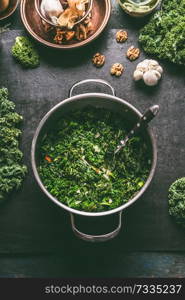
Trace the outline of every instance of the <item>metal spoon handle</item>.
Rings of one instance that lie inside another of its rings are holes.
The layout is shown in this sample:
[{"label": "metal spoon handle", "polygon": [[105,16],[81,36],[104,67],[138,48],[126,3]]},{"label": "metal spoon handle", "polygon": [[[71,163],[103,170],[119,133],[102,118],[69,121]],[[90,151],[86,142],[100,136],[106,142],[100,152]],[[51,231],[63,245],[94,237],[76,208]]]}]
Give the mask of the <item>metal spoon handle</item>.
[{"label": "metal spoon handle", "polygon": [[115,149],[115,154],[117,154],[126,144],[129,139],[136,135],[139,130],[144,127],[156,116],[159,111],[159,106],[157,105],[153,105],[155,106],[151,106],[142,116],[135,126],[128,134],[125,139],[120,141],[120,143],[117,147],[116,151]]}]

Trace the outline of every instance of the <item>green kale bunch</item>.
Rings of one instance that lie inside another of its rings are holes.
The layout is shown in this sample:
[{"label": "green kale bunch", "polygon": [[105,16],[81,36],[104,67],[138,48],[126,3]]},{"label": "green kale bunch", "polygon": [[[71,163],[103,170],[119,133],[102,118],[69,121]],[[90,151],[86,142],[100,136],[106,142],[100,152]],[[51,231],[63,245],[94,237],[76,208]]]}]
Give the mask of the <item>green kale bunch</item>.
[{"label": "green kale bunch", "polygon": [[174,63],[181,64],[185,64],[185,0],[163,0],[162,9],[154,14],[150,21],[140,32],[139,41],[142,45],[144,50],[149,54],[155,55],[162,59],[166,59]]},{"label": "green kale bunch", "polygon": [[12,191],[16,189],[20,188],[22,181],[25,176],[27,170],[26,166],[23,166],[21,162],[23,154],[19,149],[19,142],[18,140],[21,134],[21,130],[17,128],[17,127],[22,120],[22,116],[15,112],[15,104],[8,99],[8,90],[5,88],[1,88],[0,91],[0,201],[4,200],[5,196]]},{"label": "green kale bunch", "polygon": [[15,40],[15,43],[12,48],[12,54],[24,67],[29,68],[35,68],[39,66],[40,62],[39,54],[31,42],[27,37],[22,36],[18,36]]},{"label": "green kale bunch", "polygon": [[177,180],[173,183],[172,184],[169,189],[169,214],[173,217],[174,217],[177,223],[185,227],[185,177],[184,177]]}]

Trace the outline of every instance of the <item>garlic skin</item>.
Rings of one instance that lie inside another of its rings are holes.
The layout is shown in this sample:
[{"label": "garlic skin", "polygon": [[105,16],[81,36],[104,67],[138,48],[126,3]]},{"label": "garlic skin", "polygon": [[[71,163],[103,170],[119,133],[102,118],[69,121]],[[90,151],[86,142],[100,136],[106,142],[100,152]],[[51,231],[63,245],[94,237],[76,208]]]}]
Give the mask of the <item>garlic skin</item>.
[{"label": "garlic skin", "polygon": [[135,81],[139,81],[139,80],[143,79],[144,83],[149,86],[156,86],[161,77],[163,72],[163,69],[156,60],[145,59],[144,61],[140,62],[137,66],[135,71],[134,72],[133,77]]},{"label": "garlic skin", "polygon": [[61,0],[42,0],[40,7],[41,12],[42,14],[45,18],[49,18],[54,24],[57,24],[57,19],[60,14],[64,11],[63,7],[60,1]]},{"label": "garlic skin", "polygon": [[161,75],[160,73],[154,70],[150,70],[146,72],[145,72],[143,76],[144,83],[149,86],[153,86],[157,85],[159,78],[160,80]]},{"label": "garlic skin", "polygon": [[137,68],[134,72],[133,76],[135,81],[138,81],[142,79],[143,77],[143,72],[141,70],[137,70]]}]

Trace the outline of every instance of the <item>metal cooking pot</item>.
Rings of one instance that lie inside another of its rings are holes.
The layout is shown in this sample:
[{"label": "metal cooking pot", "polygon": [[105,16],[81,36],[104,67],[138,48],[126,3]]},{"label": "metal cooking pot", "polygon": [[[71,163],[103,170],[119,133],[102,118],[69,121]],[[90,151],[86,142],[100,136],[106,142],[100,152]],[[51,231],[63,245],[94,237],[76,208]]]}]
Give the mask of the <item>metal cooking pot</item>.
[{"label": "metal cooking pot", "polygon": [[[61,102],[52,108],[44,117],[39,124],[33,138],[31,152],[31,159],[33,172],[37,182],[44,193],[55,203],[62,208],[70,212],[72,229],[77,236],[85,240],[92,241],[103,241],[108,240],[116,236],[119,232],[121,228],[122,216],[122,211],[134,203],[145,191],[149,185],[154,175],[157,161],[157,150],[155,138],[151,130],[147,127],[141,130],[146,142],[151,155],[151,167],[149,175],[146,182],[139,192],[130,200],[119,207],[108,211],[100,212],[90,212],[80,211],[69,207],[59,201],[49,193],[42,182],[37,169],[37,165],[39,157],[39,147],[43,137],[47,132],[56,122],[63,115],[65,115],[72,110],[77,109],[79,110],[89,105],[101,108],[105,108],[118,113],[122,117],[127,121],[131,129],[141,116],[141,113],[133,106],[129,103],[115,96],[114,88],[107,82],[100,79],[87,79],[77,83],[70,89],[69,98]],[[89,217],[101,217],[110,215],[113,214],[117,214],[118,218],[118,225],[116,229],[106,234],[96,235],[85,234],[76,228],[74,219],[75,215],[79,215]],[[73,92],[76,87],[83,84],[91,83],[92,82],[105,85],[110,88],[112,95],[101,93],[87,93],[73,96]]]}]

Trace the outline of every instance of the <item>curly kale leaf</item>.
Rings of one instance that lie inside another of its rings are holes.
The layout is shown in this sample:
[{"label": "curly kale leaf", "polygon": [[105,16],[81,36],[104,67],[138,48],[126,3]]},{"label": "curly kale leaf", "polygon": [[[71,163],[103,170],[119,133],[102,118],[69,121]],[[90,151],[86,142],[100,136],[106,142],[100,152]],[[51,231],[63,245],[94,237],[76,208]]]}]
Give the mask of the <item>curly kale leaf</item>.
[{"label": "curly kale leaf", "polygon": [[19,37],[16,37],[15,43],[12,48],[12,55],[25,67],[30,68],[34,68],[39,66],[40,62],[40,58],[38,53],[36,49],[30,40],[26,37],[22,36],[17,36]]},{"label": "curly kale leaf", "polygon": [[177,180],[173,183],[172,184],[169,189],[169,196],[168,194],[169,202],[169,214],[173,217],[174,217],[177,223],[185,227],[185,177],[183,177]]},{"label": "curly kale leaf", "polygon": [[15,108],[15,104],[11,101],[8,100],[8,89],[6,88],[1,88],[0,91],[0,117],[4,117],[7,113],[13,112]]},{"label": "curly kale leaf", "polygon": [[12,192],[14,189],[18,189],[21,185],[27,171],[26,166],[22,165],[22,160],[23,154],[19,148],[19,138],[21,134],[21,130],[17,127],[23,119],[21,115],[20,115],[14,111],[15,107],[14,103],[8,99],[8,90],[5,88],[1,88],[0,91],[0,201],[4,199],[8,193]]},{"label": "curly kale leaf", "polygon": [[140,32],[139,38],[139,42],[142,44],[143,48],[147,53],[155,55],[162,59],[166,59],[172,62],[179,64],[185,64],[185,0],[163,0],[163,7],[161,11],[156,12],[149,22]]}]

